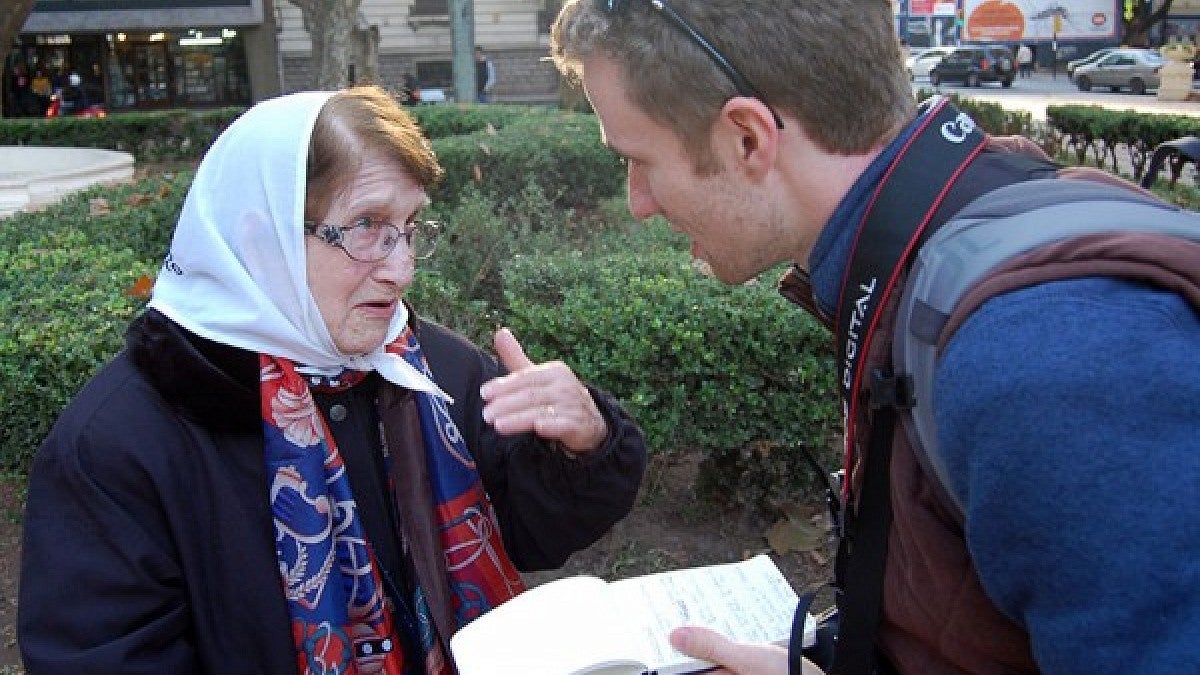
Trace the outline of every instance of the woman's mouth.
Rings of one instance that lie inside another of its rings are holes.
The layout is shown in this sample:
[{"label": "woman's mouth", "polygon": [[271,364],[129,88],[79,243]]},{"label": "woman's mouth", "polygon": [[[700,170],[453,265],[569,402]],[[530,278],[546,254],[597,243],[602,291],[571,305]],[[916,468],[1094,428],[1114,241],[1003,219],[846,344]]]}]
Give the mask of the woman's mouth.
[{"label": "woman's mouth", "polygon": [[395,311],[397,300],[393,299],[390,300],[378,300],[359,303],[356,308],[360,310],[369,316],[376,317],[390,318]]}]

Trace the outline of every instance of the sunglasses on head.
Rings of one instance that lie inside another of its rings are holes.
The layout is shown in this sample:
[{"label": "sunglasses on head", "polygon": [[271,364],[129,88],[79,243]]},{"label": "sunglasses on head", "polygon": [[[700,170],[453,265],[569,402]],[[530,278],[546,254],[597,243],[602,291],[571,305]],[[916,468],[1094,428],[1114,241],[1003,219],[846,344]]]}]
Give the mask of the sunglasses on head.
[{"label": "sunglasses on head", "polygon": [[[664,0],[642,0],[666,17],[673,26],[685,34],[710,57],[713,62],[726,74],[735,87],[739,95],[757,99],[765,104],[770,110],[778,128],[783,129],[784,125],[777,112],[767,103],[766,99],[728,60],[718,49],[714,46],[689,22]],[[610,15],[619,14],[635,0],[599,0],[598,4],[600,9]]]}]

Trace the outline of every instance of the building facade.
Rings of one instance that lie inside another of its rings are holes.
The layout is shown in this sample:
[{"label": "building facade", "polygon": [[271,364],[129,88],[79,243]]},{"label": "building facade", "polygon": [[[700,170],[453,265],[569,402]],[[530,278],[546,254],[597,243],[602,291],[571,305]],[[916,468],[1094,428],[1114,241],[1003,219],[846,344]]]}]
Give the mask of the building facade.
[{"label": "building facade", "polygon": [[[499,102],[548,103],[558,99],[559,78],[553,65],[544,60],[549,51],[549,27],[561,4],[561,0],[473,0],[474,42],[485,50],[494,63],[497,79],[491,100]],[[452,89],[452,42],[447,0],[361,0],[359,27],[378,32],[379,83],[388,88],[399,88],[410,73],[418,86]],[[306,88],[312,80],[309,38],[299,8],[281,1],[276,7],[283,88],[287,92]]]},{"label": "building facade", "polygon": [[[312,87],[311,45],[299,8],[284,0],[38,0],[4,65],[4,115],[41,115],[49,93],[65,89],[75,80],[89,102],[101,103],[110,111],[245,105],[282,93]],[[561,4],[561,0],[474,0],[474,41],[488,52],[498,76],[491,100],[502,102],[555,102],[558,96],[558,73],[544,58],[548,52],[550,23]],[[421,87],[452,88],[451,33],[447,0],[362,0],[357,24],[377,35],[378,84],[399,90],[407,75]],[[359,82],[366,67],[351,61],[349,78]]]}]

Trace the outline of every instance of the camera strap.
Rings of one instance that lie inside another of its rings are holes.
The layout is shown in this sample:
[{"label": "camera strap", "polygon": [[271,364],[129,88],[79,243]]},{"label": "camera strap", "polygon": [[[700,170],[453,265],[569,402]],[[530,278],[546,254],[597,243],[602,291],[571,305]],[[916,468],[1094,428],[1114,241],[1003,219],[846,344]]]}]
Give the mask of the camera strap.
[{"label": "camera strap", "polygon": [[[987,137],[968,116],[939,96],[926,100],[920,124],[885,173],[858,228],[839,297],[836,330],[839,382],[843,407],[845,438],[842,529],[835,571],[837,591],[838,629],[832,672],[838,675],[869,675],[876,670],[875,643],[882,611],[882,591],[891,514],[889,475],[891,447],[898,411],[911,404],[905,382],[884,365],[863,373],[878,321],[909,261],[934,228],[928,227],[949,191],[967,167],[984,148]],[[856,431],[861,402],[869,406],[870,430],[865,456],[861,456]],[[859,494],[850,494],[858,477]]]}]

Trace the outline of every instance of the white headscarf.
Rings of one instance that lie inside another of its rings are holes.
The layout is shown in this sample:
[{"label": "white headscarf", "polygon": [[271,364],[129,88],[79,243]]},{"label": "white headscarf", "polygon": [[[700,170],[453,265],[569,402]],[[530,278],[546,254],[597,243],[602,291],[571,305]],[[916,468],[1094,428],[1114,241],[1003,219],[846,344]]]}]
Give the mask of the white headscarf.
[{"label": "white headscarf", "polygon": [[[449,398],[437,385],[399,356],[386,353],[382,346],[366,355],[349,355],[338,352],[307,284],[303,222],[309,141],[320,110],[335,92],[303,92],[267,100],[247,110],[218,137],[201,162],[184,204],[169,252],[156,281],[149,305],[200,337],[250,351],[284,358],[318,369],[378,371],[386,380],[403,387]],[[383,344],[388,344],[401,334],[409,318],[405,305],[399,302]]]}]

